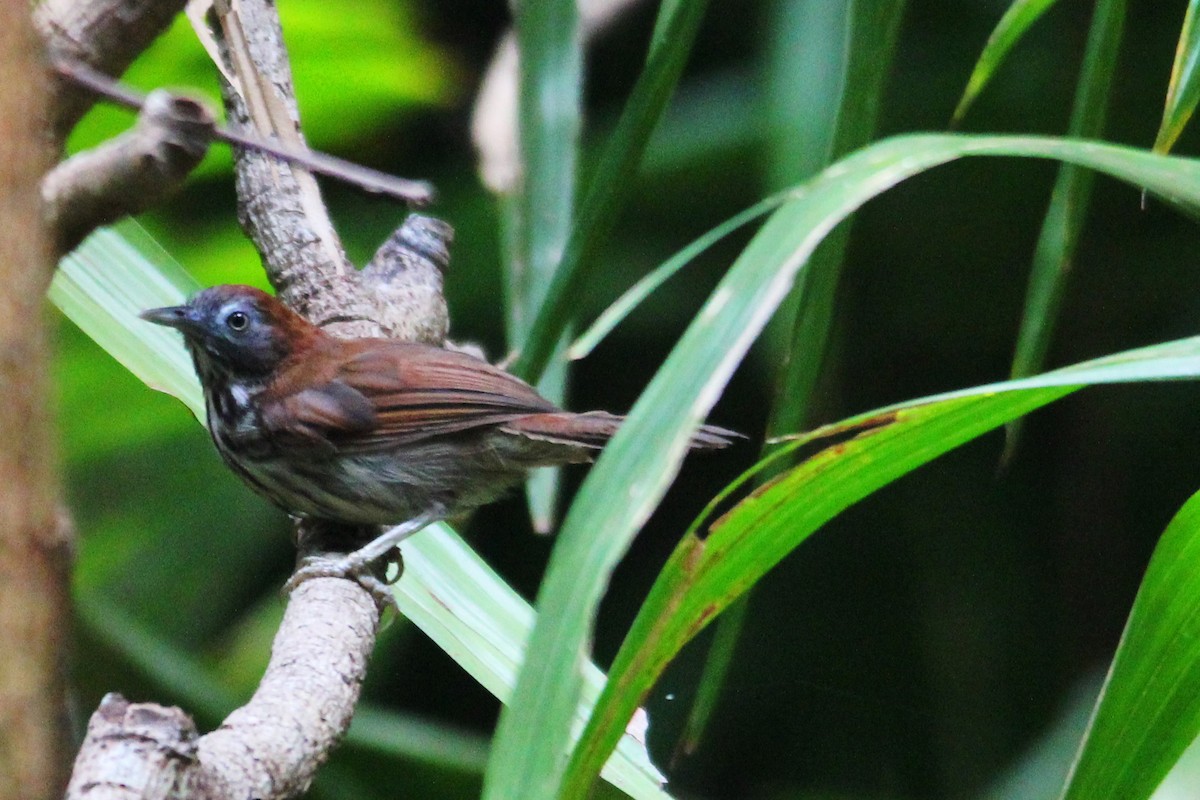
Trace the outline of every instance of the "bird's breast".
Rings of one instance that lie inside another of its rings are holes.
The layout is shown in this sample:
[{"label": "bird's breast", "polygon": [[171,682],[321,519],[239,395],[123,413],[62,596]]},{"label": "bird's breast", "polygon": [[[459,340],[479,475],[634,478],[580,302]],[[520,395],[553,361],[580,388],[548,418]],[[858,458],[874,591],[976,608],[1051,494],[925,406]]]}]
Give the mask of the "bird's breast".
[{"label": "bird's breast", "polygon": [[239,458],[262,456],[266,453],[260,452],[265,444],[260,413],[255,402],[258,388],[239,382],[231,382],[214,386],[205,394],[210,432],[223,455]]}]

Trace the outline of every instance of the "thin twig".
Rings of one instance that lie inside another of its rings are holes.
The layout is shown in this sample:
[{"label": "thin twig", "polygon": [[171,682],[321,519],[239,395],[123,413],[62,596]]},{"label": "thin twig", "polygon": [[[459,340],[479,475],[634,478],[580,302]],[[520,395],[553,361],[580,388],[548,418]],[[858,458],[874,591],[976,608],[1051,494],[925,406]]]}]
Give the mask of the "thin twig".
[{"label": "thin twig", "polygon": [[[212,139],[236,146],[256,150],[283,161],[358,187],[368,193],[379,194],[403,200],[413,207],[423,207],[432,202],[435,194],[431,185],[426,182],[396,177],[343,159],[313,150],[298,150],[270,142],[226,126],[216,125],[212,132]],[[64,78],[116,104],[135,110],[141,110],[145,103],[146,96],[79,61],[60,58],[53,60],[54,71]]]}]

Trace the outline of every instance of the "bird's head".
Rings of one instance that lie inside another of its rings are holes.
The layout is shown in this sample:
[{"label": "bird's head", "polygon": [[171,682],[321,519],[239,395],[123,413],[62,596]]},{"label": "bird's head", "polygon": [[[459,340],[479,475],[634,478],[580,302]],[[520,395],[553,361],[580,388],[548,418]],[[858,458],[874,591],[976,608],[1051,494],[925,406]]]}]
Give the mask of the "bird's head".
[{"label": "bird's head", "polygon": [[254,379],[269,375],[284,360],[307,345],[318,332],[315,327],[270,295],[249,286],[224,285],[202,290],[184,305],[150,309],[140,313],[142,319],[176,329],[182,333],[196,363],[197,370],[204,383],[220,371],[233,378]]}]

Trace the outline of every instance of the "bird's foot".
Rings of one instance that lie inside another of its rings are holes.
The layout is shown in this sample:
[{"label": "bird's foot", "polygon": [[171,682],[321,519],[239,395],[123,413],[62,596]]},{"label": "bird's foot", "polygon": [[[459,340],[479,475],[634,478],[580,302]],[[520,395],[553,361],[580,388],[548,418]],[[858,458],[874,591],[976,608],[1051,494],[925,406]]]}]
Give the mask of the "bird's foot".
[{"label": "bird's foot", "polygon": [[284,594],[291,594],[300,584],[315,578],[341,578],[356,582],[373,597],[380,608],[397,607],[391,587],[403,572],[403,562],[397,549],[394,560],[398,567],[396,575],[390,580],[380,577],[381,572],[385,574],[388,566],[394,559],[380,560],[372,554],[365,554],[359,551],[348,554],[322,554],[306,556],[301,561],[301,565],[292,575],[284,586]]}]

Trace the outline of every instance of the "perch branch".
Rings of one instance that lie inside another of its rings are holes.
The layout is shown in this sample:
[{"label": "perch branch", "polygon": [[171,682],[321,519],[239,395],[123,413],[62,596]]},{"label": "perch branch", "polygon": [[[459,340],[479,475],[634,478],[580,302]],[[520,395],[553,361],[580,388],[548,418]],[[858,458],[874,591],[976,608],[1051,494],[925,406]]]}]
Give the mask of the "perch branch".
[{"label": "perch branch", "polygon": [[217,730],[197,738],[193,723],[181,710],[149,704],[132,705],[111,694],[92,716],[67,794],[68,800],[172,800],[180,796],[193,800],[227,800],[250,797],[267,800],[297,796],[307,789],[319,767],[348,728],[373,644],[379,613],[372,598],[354,583],[338,579],[315,579],[301,584],[294,592],[277,635],[265,675],[251,701],[232,713]]},{"label": "perch branch", "polygon": [[[261,254],[268,277],[283,301],[336,336],[386,335],[440,345],[445,339],[449,320],[441,292],[441,266],[430,259],[417,259],[390,269],[382,267],[377,253],[371,276],[387,276],[393,289],[381,292],[379,279],[364,281],[346,257],[311,173],[296,166],[280,165],[255,152],[238,149],[235,163],[241,223]],[[228,117],[241,131],[253,131],[260,137],[276,136],[286,148],[307,149],[300,131],[293,85],[275,6],[256,0],[216,0],[213,5],[217,24],[214,33],[224,61],[223,90]],[[443,247],[449,245],[450,227],[438,223]],[[385,244],[380,253],[398,252]],[[433,228],[420,225],[428,235]],[[422,318],[414,326],[414,313]]]}]

